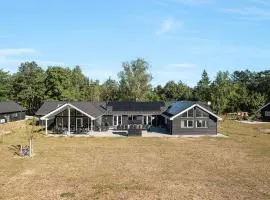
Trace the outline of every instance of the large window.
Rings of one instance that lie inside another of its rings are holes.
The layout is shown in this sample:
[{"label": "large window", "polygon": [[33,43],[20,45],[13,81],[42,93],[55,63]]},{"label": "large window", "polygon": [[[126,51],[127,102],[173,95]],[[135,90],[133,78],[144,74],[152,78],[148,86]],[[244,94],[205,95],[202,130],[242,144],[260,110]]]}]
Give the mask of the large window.
[{"label": "large window", "polygon": [[194,126],[194,121],[192,120],[181,120],[181,128],[193,128]]},{"label": "large window", "polygon": [[207,122],[206,120],[197,120],[196,123],[196,127],[199,128],[207,128],[208,127]]},{"label": "large window", "polygon": [[137,120],[137,116],[135,115],[129,115],[128,118],[128,120],[132,121],[133,120]]},{"label": "large window", "polygon": [[113,126],[117,126],[121,124],[122,124],[122,116],[121,115],[119,116],[113,116]]},{"label": "large window", "polygon": [[199,118],[204,118],[208,117],[207,113],[202,110],[198,108],[196,110],[196,117]]},{"label": "large window", "polygon": [[118,125],[121,125],[122,123],[122,116],[118,116]]},{"label": "large window", "polygon": [[194,116],[194,109],[191,109],[186,112],[182,114],[182,118],[193,118]]},{"label": "large window", "polygon": [[11,116],[11,118],[17,118],[18,114],[16,113],[12,113]]},{"label": "large window", "polygon": [[143,124],[146,125],[147,125],[147,116],[143,116]]},{"label": "large window", "polygon": [[148,125],[152,125],[152,116],[148,116]]},{"label": "large window", "polygon": [[266,117],[270,117],[270,111],[265,111],[265,115]]},{"label": "large window", "polygon": [[113,126],[117,126],[117,117],[119,116],[113,116]]}]

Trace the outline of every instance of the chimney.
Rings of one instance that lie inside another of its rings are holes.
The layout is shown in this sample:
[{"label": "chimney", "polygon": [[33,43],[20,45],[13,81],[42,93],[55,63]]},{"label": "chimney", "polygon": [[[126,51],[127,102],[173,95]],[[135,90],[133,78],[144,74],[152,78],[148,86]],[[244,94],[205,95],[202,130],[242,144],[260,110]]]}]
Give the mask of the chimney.
[{"label": "chimney", "polygon": [[112,106],[108,106],[107,104],[107,111],[111,112],[112,110]]}]

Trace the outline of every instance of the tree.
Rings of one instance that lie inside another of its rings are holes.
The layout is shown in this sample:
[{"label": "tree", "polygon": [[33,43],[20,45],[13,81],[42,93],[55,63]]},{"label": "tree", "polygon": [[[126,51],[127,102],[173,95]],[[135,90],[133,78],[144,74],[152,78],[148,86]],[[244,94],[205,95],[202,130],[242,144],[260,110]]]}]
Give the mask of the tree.
[{"label": "tree", "polygon": [[98,80],[94,81],[90,80],[90,82],[87,89],[86,100],[91,101],[100,101],[101,97],[100,99],[101,93],[101,88]]},{"label": "tree", "polygon": [[165,99],[168,100],[178,100],[178,87],[177,83],[174,82],[174,81],[170,81],[166,83],[163,90],[165,95]]},{"label": "tree", "polygon": [[19,71],[14,75],[12,87],[13,89],[13,99],[22,103],[22,105],[26,107],[28,110],[29,114],[33,114],[40,106],[43,100],[44,100],[45,84],[44,86],[45,75],[44,70],[40,67],[34,62],[25,62],[24,64],[23,62],[19,68]]},{"label": "tree", "polygon": [[0,101],[7,100],[9,99],[10,95],[11,86],[10,83],[10,77],[9,73],[4,71],[5,70],[0,69]]},{"label": "tree", "polygon": [[76,100],[82,100],[86,98],[87,89],[89,82],[87,77],[83,74],[81,69],[80,66],[77,65],[72,71],[71,80],[72,88],[75,101]]},{"label": "tree", "polygon": [[163,89],[164,94],[165,98],[165,100],[169,101],[176,100],[189,100],[193,99],[192,90],[192,89],[185,84],[181,81],[180,81],[177,83],[174,82],[174,81],[170,81],[166,83]]},{"label": "tree", "polygon": [[216,78],[212,84],[211,87],[212,92],[211,95],[212,106],[215,111],[219,113],[217,114],[222,114],[226,109],[228,105],[229,99],[228,97],[231,95],[231,85],[229,76],[229,72],[223,72],[219,71],[217,74]]},{"label": "tree", "polygon": [[251,94],[250,93],[249,99],[250,100],[246,102],[248,103],[246,104],[249,109],[249,112],[252,112],[250,113],[255,114],[258,109],[264,105],[265,105],[267,99],[267,95],[256,92],[255,92]]},{"label": "tree", "polygon": [[163,87],[160,85],[159,85],[154,88],[152,93],[154,93],[154,95],[158,97],[159,100],[164,100],[162,101],[166,100],[166,97],[165,96]]},{"label": "tree", "polygon": [[151,74],[148,72],[149,66],[148,62],[147,62],[143,59],[139,58],[130,62],[125,62],[122,64],[123,70],[118,74],[120,81],[119,92],[120,90],[120,98],[123,100],[128,100],[143,101],[147,99],[147,95],[149,92],[151,87],[150,82],[152,78]]},{"label": "tree", "polygon": [[118,85],[116,81],[111,79],[111,77],[108,78],[110,79],[108,79],[102,84],[101,89],[101,99],[104,101],[117,101],[118,97]]},{"label": "tree", "polygon": [[56,66],[50,66],[46,71],[46,77],[45,82],[46,90],[45,95],[46,93],[46,99],[50,99],[62,101],[72,100],[76,100],[76,96],[77,88],[74,90],[73,86],[72,77],[73,73],[72,72],[69,68],[65,68]]},{"label": "tree", "polygon": [[29,143],[29,157],[32,157],[34,153],[33,143],[33,139],[36,137],[38,132],[39,132],[39,128],[36,125],[36,120],[34,117],[30,120],[25,121],[26,129],[26,136]]},{"label": "tree", "polygon": [[209,101],[211,99],[210,84],[211,83],[208,75],[206,71],[207,70],[203,70],[202,77],[201,75],[201,80],[198,82],[196,87],[195,88],[195,94],[197,99],[203,101]]}]

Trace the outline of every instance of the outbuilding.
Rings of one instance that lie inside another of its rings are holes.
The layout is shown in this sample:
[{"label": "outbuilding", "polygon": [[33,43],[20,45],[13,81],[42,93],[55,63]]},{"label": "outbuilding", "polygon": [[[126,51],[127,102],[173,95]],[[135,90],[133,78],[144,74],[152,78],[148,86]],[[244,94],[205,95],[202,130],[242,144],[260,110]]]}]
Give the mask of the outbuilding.
[{"label": "outbuilding", "polygon": [[270,102],[268,103],[259,109],[259,111],[258,111],[261,115],[261,119],[264,121],[270,121]]},{"label": "outbuilding", "polygon": [[21,106],[17,103],[13,101],[4,101],[0,102],[0,124],[9,122],[13,121],[24,120],[25,118],[26,113],[26,109]]}]

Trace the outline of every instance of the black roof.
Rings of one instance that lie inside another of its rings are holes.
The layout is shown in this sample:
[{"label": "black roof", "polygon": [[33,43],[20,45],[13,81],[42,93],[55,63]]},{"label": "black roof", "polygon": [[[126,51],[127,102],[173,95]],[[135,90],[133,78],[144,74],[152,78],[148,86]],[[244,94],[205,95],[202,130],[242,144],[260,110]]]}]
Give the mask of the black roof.
[{"label": "black roof", "polygon": [[21,106],[17,103],[13,101],[7,101],[3,102],[0,102],[0,113],[8,113],[17,112],[26,111],[26,109]]},{"label": "black roof", "polygon": [[136,115],[156,115],[160,114],[164,111],[165,103],[163,102],[143,102],[125,101],[121,101],[117,102],[108,102],[107,105],[107,113],[105,114],[113,114]]},{"label": "black roof", "polygon": [[133,114],[138,114],[136,115],[145,114],[154,114],[152,115],[161,114],[165,109],[165,103],[163,102],[129,102],[125,101],[113,102],[104,103],[106,102],[98,102],[76,101],[72,102],[54,101],[48,102],[50,101],[44,103],[36,113],[37,116],[43,116],[51,112],[66,103],[70,103],[72,105],[85,112],[91,116],[96,117],[100,116],[104,114],[128,114],[126,115]]},{"label": "black roof", "polygon": [[101,103],[92,102],[82,101],[67,102],[61,101],[47,101],[49,102],[44,102],[43,104],[36,113],[36,116],[44,116],[61,106],[67,103],[68,103],[74,106],[88,114],[93,117],[97,117],[105,113],[106,110],[105,109],[102,105]]},{"label": "black roof", "polygon": [[187,109],[195,104],[197,104],[203,107],[209,111],[212,112],[211,108],[208,106],[207,102],[195,101],[179,101],[172,103],[172,105],[168,107],[168,108],[163,114],[169,117],[171,117],[178,114],[179,113]]}]

